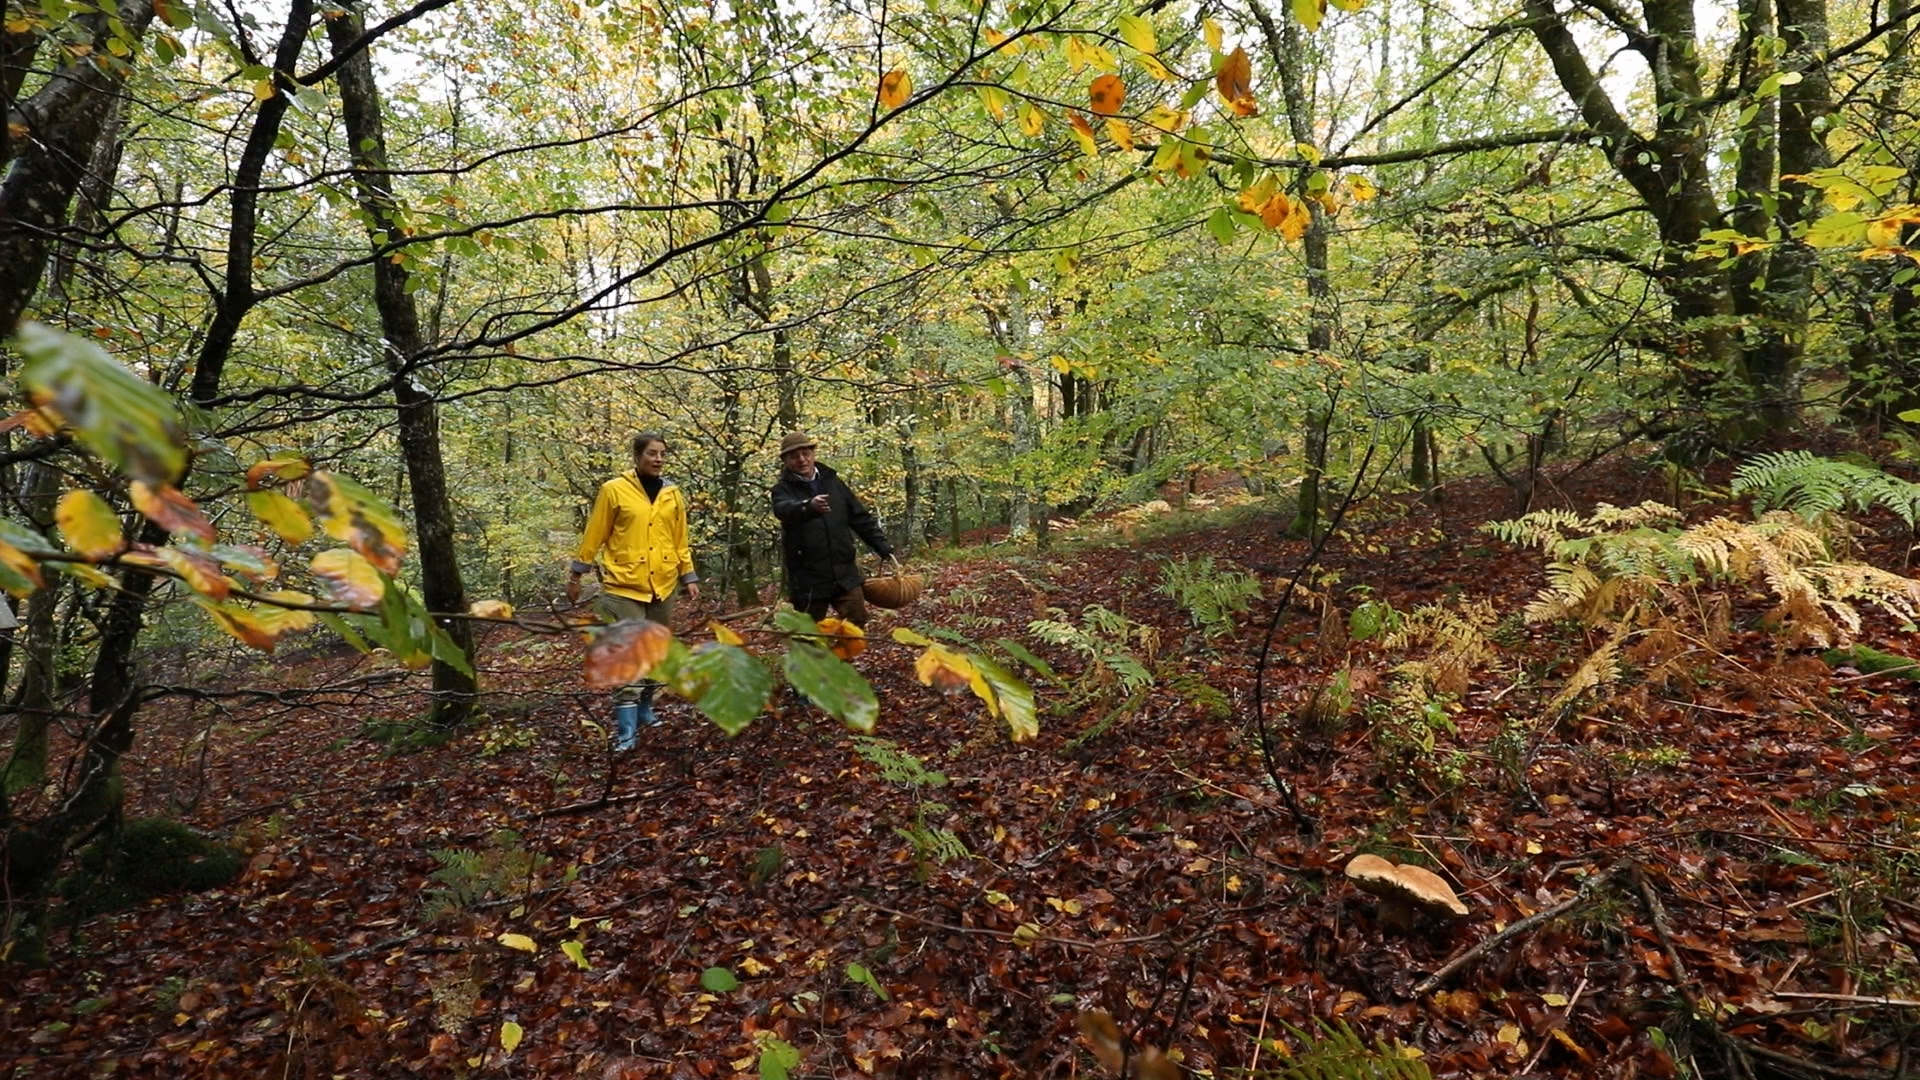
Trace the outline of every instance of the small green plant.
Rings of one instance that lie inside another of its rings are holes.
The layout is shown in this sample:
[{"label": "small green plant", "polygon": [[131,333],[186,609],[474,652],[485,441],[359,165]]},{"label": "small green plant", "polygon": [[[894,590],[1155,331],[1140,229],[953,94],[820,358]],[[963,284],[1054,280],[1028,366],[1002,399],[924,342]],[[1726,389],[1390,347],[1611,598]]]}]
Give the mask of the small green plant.
[{"label": "small green plant", "polygon": [[490,898],[501,898],[533,890],[541,872],[550,862],[549,857],[526,850],[518,832],[503,829],[494,833],[480,849],[435,849],[431,853],[442,865],[428,876],[437,885],[426,892],[422,918],[430,922],[458,911],[469,910]]},{"label": "small green plant", "polygon": [[1049,608],[1052,618],[1030,621],[1028,631],[1043,642],[1072,649],[1086,658],[1090,664],[1088,680],[1096,692],[1117,686],[1122,694],[1131,694],[1151,686],[1155,680],[1150,667],[1158,653],[1160,640],[1156,630],[1098,604],[1083,607],[1078,623],[1072,621],[1063,609]]},{"label": "small green plant", "polygon": [[170,893],[202,891],[224,885],[237,877],[244,865],[244,855],[235,848],[200,835],[179,822],[161,818],[131,819],[83,850],[77,871],[58,882],[56,889],[67,900],[67,914],[77,917],[124,909],[149,898]]},{"label": "small green plant", "polygon": [[539,733],[536,727],[520,718],[508,718],[489,724],[481,735],[480,757],[489,758],[535,746],[539,739]]},{"label": "small green plant", "polygon": [[1344,1021],[1329,1022],[1318,1020],[1319,1033],[1311,1033],[1289,1024],[1282,1025],[1299,1045],[1288,1054],[1288,1063],[1267,1075],[1270,1080],[1431,1080],[1431,1073],[1425,1062],[1401,1047],[1377,1040],[1370,1046]]},{"label": "small green plant", "polygon": [[1188,612],[1194,626],[1209,638],[1232,632],[1236,626],[1237,617],[1246,613],[1254,600],[1261,595],[1263,586],[1255,576],[1238,571],[1217,568],[1212,556],[1202,556],[1196,559],[1184,555],[1178,559],[1164,560],[1161,567],[1161,581],[1156,591],[1174,599]]},{"label": "small green plant", "polygon": [[883,779],[909,789],[914,799],[912,824],[895,827],[894,831],[910,844],[916,865],[923,874],[929,864],[943,865],[948,862],[971,857],[972,853],[954,832],[928,821],[952,812],[947,804],[927,798],[924,792],[928,789],[946,786],[950,780],[944,773],[928,768],[923,760],[889,740],[866,736],[855,736],[854,743],[855,752],[879,769]]}]

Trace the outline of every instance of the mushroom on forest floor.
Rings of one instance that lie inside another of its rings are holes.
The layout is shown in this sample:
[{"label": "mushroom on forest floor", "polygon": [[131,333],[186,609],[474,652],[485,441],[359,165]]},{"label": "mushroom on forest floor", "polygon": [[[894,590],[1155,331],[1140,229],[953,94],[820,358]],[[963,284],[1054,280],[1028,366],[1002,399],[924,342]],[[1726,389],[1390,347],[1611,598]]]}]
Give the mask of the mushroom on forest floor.
[{"label": "mushroom on forest floor", "polygon": [[1376,855],[1362,854],[1351,859],[1345,869],[1345,876],[1363,890],[1379,897],[1381,924],[1391,929],[1405,931],[1411,929],[1418,914],[1444,918],[1466,916],[1469,910],[1443,878],[1419,866],[1393,863]]}]

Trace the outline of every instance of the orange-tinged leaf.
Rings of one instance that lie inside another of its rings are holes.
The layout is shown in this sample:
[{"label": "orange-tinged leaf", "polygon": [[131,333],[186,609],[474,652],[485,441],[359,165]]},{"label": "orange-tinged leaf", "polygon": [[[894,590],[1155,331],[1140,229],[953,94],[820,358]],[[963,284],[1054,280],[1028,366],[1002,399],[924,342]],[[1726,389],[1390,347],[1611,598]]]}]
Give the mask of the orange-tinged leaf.
[{"label": "orange-tinged leaf", "polygon": [[895,69],[884,74],[881,78],[879,86],[879,99],[882,106],[890,110],[900,108],[910,98],[912,91],[912,84],[909,74],[903,69]]},{"label": "orange-tinged leaf", "polygon": [[302,479],[312,472],[311,464],[301,458],[273,458],[260,461],[248,468],[246,475],[247,488],[251,491],[279,485]]},{"label": "orange-tinged leaf", "polygon": [[1296,242],[1302,239],[1312,220],[1312,213],[1305,200],[1294,200],[1288,213],[1278,226],[1279,230],[1287,240]]},{"label": "orange-tinged leaf", "polygon": [[1261,214],[1264,208],[1273,195],[1277,187],[1277,180],[1270,172],[1263,175],[1240,193],[1237,198],[1237,205],[1241,211],[1252,214]]},{"label": "orange-tinged leaf", "polygon": [[[316,623],[315,613],[300,608],[282,607],[267,602],[255,606],[253,613],[256,620],[272,632],[276,637],[286,633],[308,629]],[[293,590],[276,590],[263,595],[263,600],[298,605],[311,605],[316,602],[315,598],[305,593]]]},{"label": "orange-tinged leaf", "polygon": [[172,533],[187,533],[210,543],[216,538],[216,531],[194,503],[174,487],[164,485],[156,487],[135,479],[129,487],[133,505],[149,519]]},{"label": "orange-tinged leaf", "polygon": [[1148,125],[1170,134],[1183,130],[1190,118],[1189,113],[1182,110],[1176,110],[1163,105],[1155,105],[1144,114],[1141,120]]},{"label": "orange-tinged leaf", "polygon": [[1244,117],[1256,115],[1258,110],[1252,96],[1250,59],[1244,47],[1238,47],[1222,61],[1215,75],[1216,88],[1223,100],[1231,107],[1235,114]]},{"label": "orange-tinged leaf", "polygon": [[55,522],[68,545],[83,557],[93,561],[112,557],[124,549],[127,543],[118,516],[106,502],[91,491],[73,490],[64,494],[59,501],[55,513]]},{"label": "orange-tinged leaf", "polygon": [[1878,248],[1890,248],[1899,247],[1903,228],[1902,223],[1894,219],[1878,219],[1868,221],[1865,227],[1865,236],[1867,245]]},{"label": "orange-tinged leaf", "polygon": [[983,37],[989,48],[996,48],[1008,39],[1007,34],[991,27],[986,27],[982,29]]},{"label": "orange-tinged leaf", "polygon": [[295,501],[279,491],[264,490],[248,492],[247,502],[255,517],[289,545],[298,546],[313,535],[312,523],[304,509]]},{"label": "orange-tinged leaf", "polygon": [[1161,1049],[1151,1046],[1144,1046],[1133,1058],[1133,1076],[1138,1080],[1182,1080],[1181,1069]]},{"label": "orange-tinged leaf", "polygon": [[169,545],[157,549],[156,554],[163,564],[179,576],[181,580],[196,592],[217,601],[224,600],[231,592],[232,582],[224,574],[219,563],[214,559],[204,554]]},{"label": "orange-tinged leaf", "polygon": [[1068,119],[1073,135],[1083,151],[1089,156],[1098,156],[1099,151],[1092,128],[1085,118],[1076,112],[1068,112]]},{"label": "orange-tinged leaf", "polygon": [[1105,129],[1108,136],[1113,142],[1123,150],[1130,152],[1136,149],[1131,127],[1126,121],[1115,118],[1111,118],[1105,121]]},{"label": "orange-tinged leaf", "polygon": [[346,543],[374,566],[390,576],[397,574],[407,546],[405,530],[396,512],[375,494],[348,478],[324,471],[316,471],[305,482],[305,495],[310,505],[314,508],[327,535]]},{"label": "orange-tinged leaf", "polygon": [[201,605],[218,627],[249,647],[270,652],[276,643],[277,634],[258,619],[255,612],[237,605],[200,601]]},{"label": "orange-tinged leaf", "polygon": [[1030,138],[1037,138],[1043,133],[1045,125],[1045,117],[1041,110],[1031,102],[1026,102],[1023,108],[1020,119],[1021,130]]},{"label": "orange-tinged leaf", "polygon": [[1126,88],[1123,80],[1112,74],[1105,74],[1095,78],[1090,85],[1089,92],[1091,110],[1097,114],[1111,117],[1120,111],[1126,96]]},{"label": "orange-tinged leaf", "polygon": [[744,647],[745,642],[742,636],[724,624],[717,621],[709,622],[709,627],[714,634],[716,642],[720,644]]},{"label": "orange-tinged leaf", "polygon": [[1292,202],[1286,194],[1276,191],[1260,208],[1259,215],[1264,225],[1270,229],[1279,229],[1292,213]]},{"label": "orange-tinged leaf", "polygon": [[358,553],[348,549],[334,549],[315,555],[309,566],[310,572],[328,587],[331,600],[336,604],[357,610],[371,610],[379,604],[385,590],[385,583],[376,567]]},{"label": "orange-tinged leaf", "polygon": [[504,601],[490,599],[474,601],[470,605],[468,613],[478,618],[505,620],[513,618],[515,609],[511,604]]},{"label": "orange-tinged leaf", "polygon": [[277,562],[266,550],[255,545],[214,545],[209,552],[227,570],[237,572],[254,582],[270,581],[278,577],[280,567]]},{"label": "orange-tinged leaf", "polygon": [[671,631],[665,626],[645,619],[620,621],[608,627],[595,638],[587,653],[585,668],[585,682],[593,689],[612,689],[627,685],[645,676],[667,655],[672,639]]},{"label": "orange-tinged leaf", "polygon": [[817,625],[821,632],[829,638],[828,645],[832,652],[842,660],[850,660],[866,650],[867,644],[863,628],[835,617],[827,617],[819,621]]}]

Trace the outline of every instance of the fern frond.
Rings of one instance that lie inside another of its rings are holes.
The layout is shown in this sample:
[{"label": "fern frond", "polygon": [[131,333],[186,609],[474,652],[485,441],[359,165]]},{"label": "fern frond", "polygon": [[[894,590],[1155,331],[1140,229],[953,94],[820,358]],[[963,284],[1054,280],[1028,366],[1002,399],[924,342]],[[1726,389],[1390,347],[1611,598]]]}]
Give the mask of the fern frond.
[{"label": "fern frond", "polygon": [[1849,509],[1864,510],[1879,506],[1890,510],[1911,528],[1920,522],[1920,485],[1890,475],[1877,467],[1816,456],[1806,451],[1783,451],[1760,455],[1735,470],[1733,493],[1753,495],[1755,511],[1782,507],[1807,520]]},{"label": "fern frond", "polygon": [[1546,706],[1545,715],[1550,717],[1557,716],[1560,710],[1586,691],[1613,684],[1620,678],[1619,657],[1620,646],[1630,631],[1624,625],[1619,630],[1582,662],[1559,692]]}]

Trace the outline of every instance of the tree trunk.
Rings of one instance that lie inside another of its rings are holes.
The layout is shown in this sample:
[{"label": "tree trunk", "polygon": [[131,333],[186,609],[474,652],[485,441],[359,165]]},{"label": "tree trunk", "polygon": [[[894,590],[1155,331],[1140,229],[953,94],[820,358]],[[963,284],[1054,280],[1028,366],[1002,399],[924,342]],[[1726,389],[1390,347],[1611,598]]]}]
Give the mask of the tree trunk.
[{"label": "tree trunk", "polygon": [[[84,32],[92,43],[91,53],[82,57],[61,50],[62,65],[25,101],[15,100],[33,50],[19,39],[29,36],[8,32],[0,41],[0,91],[4,91],[6,129],[0,136],[7,153],[0,160],[5,175],[0,175],[0,336],[10,335],[37,289],[48,260],[52,239],[67,222],[68,207],[81,182],[131,69],[128,64],[109,59],[107,14],[96,11],[71,19],[72,28]],[[115,12],[130,41],[139,42],[153,18],[151,0],[122,0]]]},{"label": "tree trunk", "polygon": [[[375,297],[385,341],[383,358],[393,374],[394,394],[399,416],[398,435],[410,489],[419,544],[423,600],[431,613],[463,615],[468,605],[457,557],[453,509],[442,460],[437,402],[412,367],[412,360],[424,353],[426,345],[417,309],[409,291],[409,270],[389,257],[374,260]],[[343,14],[328,21],[328,33],[337,57],[344,57],[337,71],[345,126],[362,208],[367,214],[370,240],[403,237],[388,165],[379,93],[368,51],[364,49],[345,55],[362,33],[362,15],[356,5],[347,4]],[[478,687],[474,675],[436,657],[432,667],[433,701],[429,721],[439,727],[453,727],[469,718]],[[463,653],[473,656],[472,624],[458,617],[436,620]]]}]

